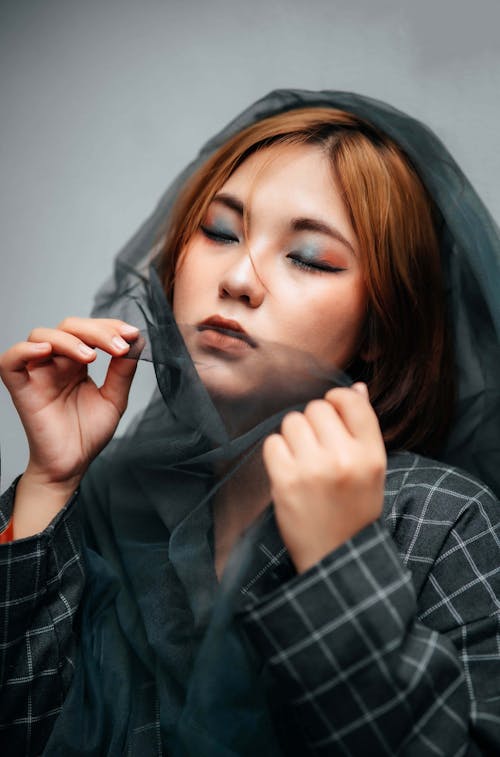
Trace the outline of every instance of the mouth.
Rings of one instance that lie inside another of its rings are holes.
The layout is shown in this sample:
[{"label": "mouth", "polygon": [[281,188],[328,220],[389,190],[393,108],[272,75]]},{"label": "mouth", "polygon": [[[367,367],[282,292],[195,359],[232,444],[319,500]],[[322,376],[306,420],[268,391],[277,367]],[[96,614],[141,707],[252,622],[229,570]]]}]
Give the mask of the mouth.
[{"label": "mouth", "polygon": [[208,318],[203,321],[197,326],[197,330],[201,332],[210,330],[216,332],[229,338],[236,339],[247,344],[253,348],[257,348],[257,343],[248,334],[237,321],[230,319],[222,318],[224,317],[216,315]]}]

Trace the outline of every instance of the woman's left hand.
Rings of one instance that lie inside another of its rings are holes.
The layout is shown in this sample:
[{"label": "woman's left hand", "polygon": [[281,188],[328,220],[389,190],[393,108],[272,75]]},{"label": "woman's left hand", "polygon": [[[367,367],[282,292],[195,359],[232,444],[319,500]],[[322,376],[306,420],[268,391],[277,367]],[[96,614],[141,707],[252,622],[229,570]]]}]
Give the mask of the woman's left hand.
[{"label": "woman's left hand", "polygon": [[277,522],[283,539],[298,572],[304,571],[380,516],[383,506],[386,463],[386,453],[378,420],[368,398],[366,384],[356,384],[351,388],[336,388],[327,392],[324,399],[311,401],[303,412],[291,412],[282,420],[281,433],[268,436],[263,447],[263,458],[270,480]]}]

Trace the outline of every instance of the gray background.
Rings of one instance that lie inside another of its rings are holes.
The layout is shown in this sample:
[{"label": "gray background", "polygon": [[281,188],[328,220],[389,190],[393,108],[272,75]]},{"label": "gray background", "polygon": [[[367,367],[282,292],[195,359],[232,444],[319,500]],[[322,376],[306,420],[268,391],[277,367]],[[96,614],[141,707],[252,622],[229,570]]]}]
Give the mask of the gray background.
[{"label": "gray background", "polygon": [[[1,231],[0,352],[26,336],[34,325],[55,326],[65,315],[87,315],[96,287],[110,271],[112,257],[150,211],[171,178],[191,159],[203,141],[252,101],[275,87],[325,88],[351,90],[381,98],[427,122],[446,143],[496,218],[500,219],[500,129],[500,50],[498,40],[499,0],[371,0],[309,0],[71,0],[0,0],[0,227]],[[0,432],[3,489],[26,462],[26,448],[20,424],[4,387],[0,387]],[[149,385],[150,377],[141,373],[133,388],[132,412]],[[95,376],[102,375],[102,360]]]}]

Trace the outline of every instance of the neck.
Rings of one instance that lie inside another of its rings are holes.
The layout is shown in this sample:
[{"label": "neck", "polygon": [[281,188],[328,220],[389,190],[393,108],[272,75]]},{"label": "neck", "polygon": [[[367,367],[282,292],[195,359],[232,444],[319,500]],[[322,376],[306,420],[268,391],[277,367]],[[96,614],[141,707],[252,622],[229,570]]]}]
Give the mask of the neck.
[{"label": "neck", "polygon": [[[230,552],[242,534],[256,518],[260,515],[270,502],[271,498],[269,481],[262,459],[261,444],[238,469],[221,487],[216,493],[213,506],[215,543],[215,557],[216,573],[220,578]],[[227,471],[219,470],[219,474],[222,475]]]}]

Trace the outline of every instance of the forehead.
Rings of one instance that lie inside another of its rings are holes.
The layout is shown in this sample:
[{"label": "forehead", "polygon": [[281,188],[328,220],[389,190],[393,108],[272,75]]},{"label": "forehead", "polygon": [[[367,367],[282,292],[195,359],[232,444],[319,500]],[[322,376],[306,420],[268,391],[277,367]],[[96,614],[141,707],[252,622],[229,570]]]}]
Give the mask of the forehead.
[{"label": "forehead", "polygon": [[[270,230],[296,226],[299,218],[303,228],[305,218],[311,228],[311,221],[337,229],[353,250],[357,249],[357,239],[350,219],[350,215],[335,177],[333,166],[325,150],[319,145],[302,144],[298,145],[275,145],[253,154],[237,169],[219,191],[219,195],[232,198],[243,210],[249,229],[261,229],[266,235]],[[212,207],[217,208],[220,204],[215,202]]]},{"label": "forehead", "polygon": [[327,210],[332,204],[336,205],[339,198],[339,192],[331,164],[325,152],[319,145],[277,145],[265,148],[254,153],[245,160],[227,180],[220,191],[236,195],[250,211],[250,205],[257,205],[274,200],[283,202],[285,198],[290,202],[297,201],[310,213],[315,209],[319,211],[323,208]]}]

